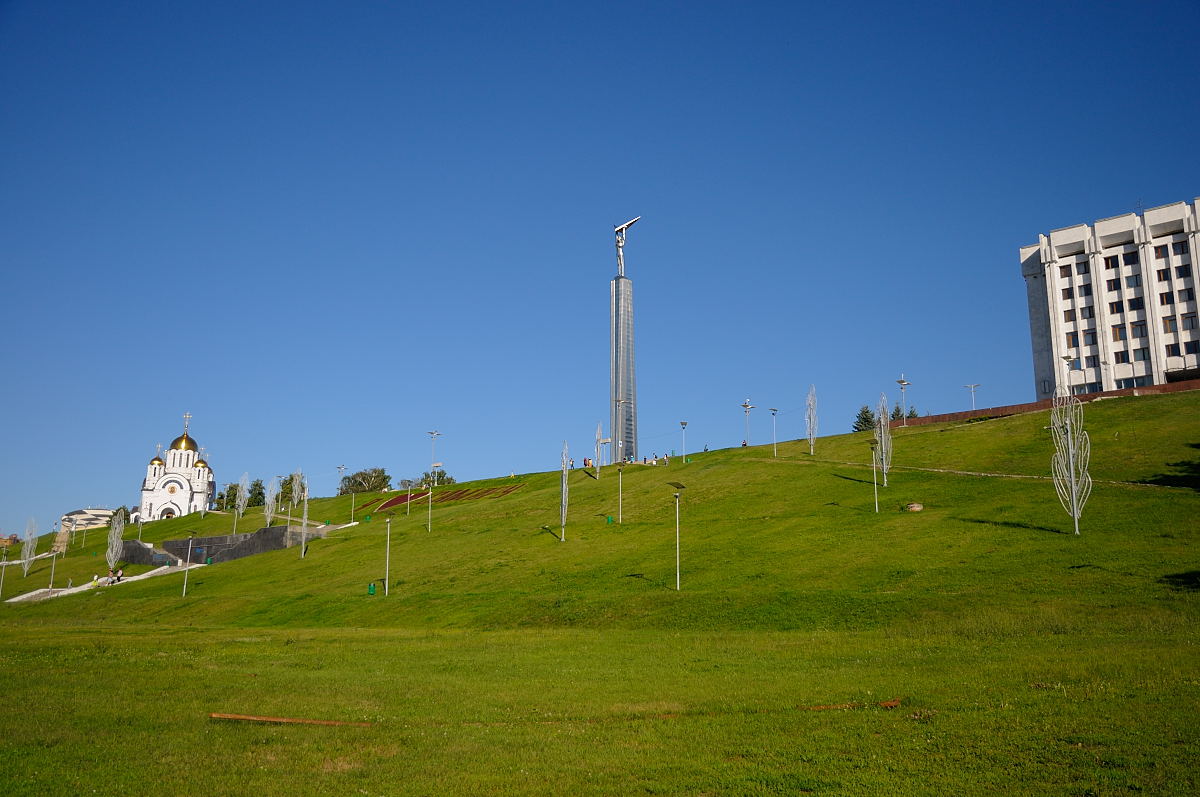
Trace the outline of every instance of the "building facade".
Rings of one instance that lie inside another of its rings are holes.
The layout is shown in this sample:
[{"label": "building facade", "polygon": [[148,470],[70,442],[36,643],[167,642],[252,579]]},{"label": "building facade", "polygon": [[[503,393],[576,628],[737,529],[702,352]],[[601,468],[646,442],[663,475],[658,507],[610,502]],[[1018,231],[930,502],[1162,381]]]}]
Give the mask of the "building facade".
[{"label": "building facade", "polygon": [[1200,366],[1200,330],[1198,326],[1194,265],[1200,248],[1200,198],[1040,234],[1038,243],[1020,248],[1022,274],[1026,282],[1036,395],[1039,400],[1052,397],[1060,385],[1074,395],[1159,384],[1195,373]]},{"label": "building facade", "polygon": [[156,455],[150,462],[143,482],[138,515],[144,522],[180,516],[210,508],[216,493],[215,476],[205,460],[199,457],[197,442],[188,435],[187,420],[190,416],[185,416],[184,433],[173,441],[165,453],[165,461],[162,455]]},{"label": "building facade", "polygon": [[104,508],[87,508],[75,510],[64,514],[60,517],[60,529],[73,532],[108,526],[112,520],[115,510]]}]

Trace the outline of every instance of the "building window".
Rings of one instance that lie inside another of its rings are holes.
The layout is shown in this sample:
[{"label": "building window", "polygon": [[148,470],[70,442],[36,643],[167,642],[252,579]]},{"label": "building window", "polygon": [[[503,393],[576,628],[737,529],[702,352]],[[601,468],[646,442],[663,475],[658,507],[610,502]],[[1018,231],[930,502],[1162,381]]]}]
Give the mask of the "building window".
[{"label": "building window", "polygon": [[1135,377],[1116,380],[1116,388],[1123,389],[1147,386],[1153,384],[1148,376]]},{"label": "building window", "polygon": [[1172,292],[1166,292],[1159,295],[1160,305],[1169,305],[1174,303],[1174,296]]},{"label": "building window", "polygon": [[1182,328],[1185,330],[1190,330],[1197,329],[1198,323],[1198,317],[1196,313],[1191,313],[1182,315]]},{"label": "building window", "polygon": [[1076,321],[1076,314],[1074,309],[1068,309],[1063,311],[1064,318],[1064,322],[1068,323]]},{"label": "building window", "polygon": [[1073,288],[1069,287],[1061,289],[1062,299],[1065,300],[1073,298],[1074,293]]},{"label": "building window", "polygon": [[1090,368],[1099,368],[1099,355],[1089,355],[1085,357],[1085,367]]},{"label": "building window", "polygon": [[1076,264],[1076,273],[1079,275],[1084,275],[1090,273],[1090,269],[1088,261],[1082,261]]},{"label": "building window", "polygon": [[1175,357],[1180,356],[1180,345],[1177,343],[1166,344],[1165,350],[1168,357]]},{"label": "building window", "polygon": [[1086,283],[1079,286],[1079,294],[1081,297],[1092,296],[1092,287],[1090,283]]},{"label": "building window", "polygon": [[1157,279],[1160,281],[1169,281],[1170,279],[1171,273],[1169,268],[1165,268],[1157,270]]},{"label": "building window", "polygon": [[1174,254],[1182,256],[1188,254],[1187,241],[1177,241],[1172,244],[1172,249]]},{"label": "building window", "polygon": [[1125,277],[1125,285],[1130,288],[1140,287],[1142,283],[1141,284],[1140,274],[1136,274]]},{"label": "building window", "polygon": [[1147,325],[1145,321],[1135,321],[1130,324],[1130,333],[1133,338],[1143,338],[1147,336]]},{"label": "building window", "polygon": [[1071,276],[1071,268],[1069,264],[1067,265],[1060,265],[1059,268],[1060,277],[1067,278]]},{"label": "building window", "polygon": [[1164,259],[1167,257],[1168,249],[1169,248],[1165,245],[1154,246],[1154,255],[1156,259]]},{"label": "building window", "polygon": [[1150,352],[1149,348],[1143,347],[1134,350],[1134,361],[1150,361]]},{"label": "building window", "polygon": [[1086,305],[1079,308],[1079,317],[1082,319],[1090,319],[1094,318],[1094,308],[1090,305]]},{"label": "building window", "polygon": [[1109,314],[1119,314],[1124,312],[1124,303],[1120,301],[1109,302]]},{"label": "building window", "polygon": [[1112,325],[1112,338],[1113,342],[1126,340],[1126,328],[1124,324]]},{"label": "building window", "polygon": [[1120,350],[1113,353],[1115,363],[1120,364],[1129,362],[1129,353],[1125,350]]},{"label": "building window", "polygon": [[1193,340],[1185,342],[1184,347],[1185,354],[1195,354],[1200,353],[1200,341]]},{"label": "building window", "polygon": [[1104,258],[1105,269],[1115,269],[1119,267],[1119,260],[1118,256],[1115,255]]},{"label": "building window", "polygon": [[1091,346],[1097,344],[1097,337],[1095,328],[1090,328],[1083,331],[1083,339],[1084,345]]},{"label": "building window", "polygon": [[1142,297],[1132,297],[1128,302],[1128,309],[1131,311],[1140,310],[1144,309],[1144,301]]},{"label": "building window", "polygon": [[1068,369],[1074,371],[1082,370],[1082,364],[1080,358],[1076,357],[1076,358],[1068,362]]},{"label": "building window", "polygon": [[1179,295],[1180,301],[1193,301],[1195,297],[1193,288],[1184,288],[1179,291]]},{"label": "building window", "polygon": [[1110,291],[1120,291],[1120,279],[1110,279],[1106,281],[1106,289]]},{"label": "building window", "polygon": [[1066,344],[1067,348],[1074,348],[1078,347],[1078,333],[1074,331],[1066,332]]},{"label": "building window", "polygon": [[1182,278],[1190,277],[1192,273],[1190,265],[1187,264],[1176,267],[1175,271],[1177,277]]},{"label": "building window", "polygon": [[1166,333],[1172,333],[1177,331],[1177,322],[1175,316],[1167,316],[1162,319],[1163,325],[1163,331]]},{"label": "building window", "polygon": [[1135,250],[1130,252],[1125,252],[1122,257],[1123,263],[1126,265],[1137,265],[1139,262],[1138,254]]}]

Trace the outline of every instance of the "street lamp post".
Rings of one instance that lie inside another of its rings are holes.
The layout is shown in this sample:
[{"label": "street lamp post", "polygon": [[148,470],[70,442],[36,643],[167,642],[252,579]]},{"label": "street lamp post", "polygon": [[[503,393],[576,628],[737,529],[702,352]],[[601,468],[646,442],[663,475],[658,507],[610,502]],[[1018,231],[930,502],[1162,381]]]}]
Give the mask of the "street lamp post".
[{"label": "street lamp post", "polygon": [[906,388],[912,384],[910,381],[906,380],[902,372],[900,380],[896,380],[900,388],[902,396],[902,426],[907,426]]},{"label": "street lamp post", "polygon": [[432,499],[433,487],[436,486],[436,473],[437,467],[440,463],[436,463],[436,439],[443,435],[438,430],[428,431],[431,441],[431,465],[427,515],[427,532],[431,532],[432,510]]},{"label": "street lamp post", "polygon": [[3,593],[3,585],[4,579],[7,569],[7,564],[8,546],[6,546],[3,551],[3,561],[0,565],[0,597]]},{"label": "street lamp post", "polygon": [[1064,363],[1065,377],[1065,395],[1072,395],[1072,383],[1071,373],[1073,369],[1072,364],[1074,357],[1071,355],[1062,355],[1062,359]]},{"label": "street lamp post", "polygon": [[385,596],[389,595],[390,571],[390,540],[391,518],[386,519],[386,535],[385,564],[385,579],[384,588]]},{"label": "street lamp post", "polygon": [[977,388],[981,386],[979,383],[973,383],[971,384],[964,385],[965,388],[969,389],[971,397],[971,409],[973,412],[976,408],[975,397],[975,392]]},{"label": "street lamp post", "polygon": [[669,484],[677,489],[673,494],[675,509],[676,552],[676,590],[681,591],[681,571],[680,540],[680,492],[686,487],[682,484],[677,482],[670,482]]},{"label": "street lamp post", "polygon": [[687,463],[686,454],[686,433],[687,421],[680,421],[682,439],[681,444],[681,459],[683,464]]},{"label": "street lamp post", "polygon": [[745,419],[745,434],[743,442],[743,446],[749,446],[749,422],[750,412],[755,406],[751,404],[750,400],[748,397],[740,406],[744,409]]},{"label": "street lamp post", "polygon": [[772,429],[773,451],[773,456],[777,457],[776,421],[778,409],[776,408],[768,408],[772,415]]}]

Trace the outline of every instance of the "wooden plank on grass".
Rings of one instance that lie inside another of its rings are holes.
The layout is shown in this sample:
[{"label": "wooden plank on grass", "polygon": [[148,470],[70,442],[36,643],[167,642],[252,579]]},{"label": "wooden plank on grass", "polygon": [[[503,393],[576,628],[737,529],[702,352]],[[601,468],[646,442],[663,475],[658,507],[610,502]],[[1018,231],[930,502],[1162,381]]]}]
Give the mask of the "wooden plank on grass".
[{"label": "wooden plank on grass", "polygon": [[310,719],[302,718],[292,718],[246,715],[225,713],[210,713],[210,719],[214,719],[279,724],[297,724],[327,726],[346,726],[369,727],[374,723]]}]

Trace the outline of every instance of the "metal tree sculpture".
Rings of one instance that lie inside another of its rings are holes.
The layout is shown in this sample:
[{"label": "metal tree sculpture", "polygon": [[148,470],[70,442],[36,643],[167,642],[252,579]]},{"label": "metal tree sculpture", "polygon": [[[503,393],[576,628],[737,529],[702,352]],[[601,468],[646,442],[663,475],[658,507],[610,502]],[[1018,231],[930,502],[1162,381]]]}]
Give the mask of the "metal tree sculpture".
[{"label": "metal tree sculpture", "polygon": [[877,454],[882,475],[884,488],[888,486],[888,476],[892,455],[892,447],[887,396],[881,393],[880,400],[877,408],[874,435],[877,445]]},{"label": "metal tree sculpture", "polygon": [[27,523],[21,552],[22,558],[22,563],[23,577],[27,577],[31,565],[36,554],[37,538],[37,524],[36,520],[31,518]]},{"label": "metal tree sculpture", "polygon": [[568,482],[569,459],[568,458],[568,446],[566,440],[564,442],[561,459],[561,491],[560,514],[560,541],[565,541],[565,528],[567,516],[569,487]]},{"label": "metal tree sculpture", "polygon": [[818,425],[817,418],[817,400],[816,396],[815,385],[810,385],[810,389],[807,396],[805,421],[806,420],[807,437],[810,449],[810,455],[814,455],[814,443]]},{"label": "metal tree sculpture", "polygon": [[302,483],[304,478],[301,471],[298,470],[290,476],[290,496],[291,512],[289,515],[289,522],[294,514],[295,507],[298,503],[302,488]]},{"label": "metal tree sculpture", "polygon": [[244,514],[249,498],[249,474],[244,472],[239,481],[237,488],[237,494],[235,502],[234,532],[236,535],[237,521]]},{"label": "metal tree sculpture", "polygon": [[273,477],[270,482],[266,490],[264,497],[264,515],[267,526],[270,526],[275,513],[278,498],[280,490],[279,482],[277,477]]},{"label": "metal tree sculpture", "polygon": [[108,537],[108,546],[106,552],[106,561],[110,570],[115,569],[123,551],[124,514],[119,510],[112,516]]},{"label": "metal tree sculpture", "polygon": [[1084,505],[1090,496],[1092,481],[1088,469],[1090,454],[1090,439],[1083,427],[1082,403],[1075,397],[1061,392],[1054,396],[1051,417],[1051,429],[1056,450],[1052,460],[1052,475],[1058,496],[1063,507],[1073,519],[1075,535],[1079,534],[1079,520]]}]

